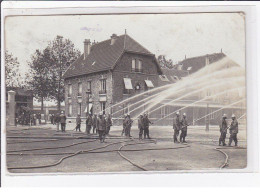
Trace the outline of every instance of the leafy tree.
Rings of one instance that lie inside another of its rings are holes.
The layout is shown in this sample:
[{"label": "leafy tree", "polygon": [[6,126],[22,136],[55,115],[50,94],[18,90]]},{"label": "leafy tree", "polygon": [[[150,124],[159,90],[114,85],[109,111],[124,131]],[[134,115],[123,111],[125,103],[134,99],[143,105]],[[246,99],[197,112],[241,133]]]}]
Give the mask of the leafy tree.
[{"label": "leafy tree", "polygon": [[75,48],[74,44],[68,39],[65,39],[61,36],[57,36],[53,41],[49,42],[48,48],[50,52],[51,58],[52,67],[51,68],[51,73],[50,73],[52,81],[51,86],[50,97],[55,100],[56,100],[58,110],[60,110],[61,101],[62,103],[66,97],[64,95],[65,91],[63,75],[67,69],[80,55],[81,54],[79,50]]},{"label": "leafy tree", "polygon": [[159,55],[157,60],[158,60],[159,63],[162,68],[169,68],[170,69],[175,68],[175,65],[174,65],[172,60],[171,59],[167,60],[165,56],[166,55]]},{"label": "leafy tree", "polygon": [[50,50],[47,48],[42,51],[38,50],[34,51],[36,52],[31,56],[31,61],[28,63],[30,67],[30,71],[27,75],[28,79],[31,78],[28,82],[29,86],[33,91],[34,97],[40,101],[41,101],[41,110],[43,110],[43,104],[44,100],[48,100],[50,98],[52,82],[52,78],[50,72],[52,68],[52,61],[51,54]]},{"label": "leafy tree", "polygon": [[16,57],[13,56],[11,52],[10,54],[6,49],[5,54],[5,73],[6,77],[5,82],[6,80],[6,86],[9,87],[22,87],[24,83],[23,82],[22,75],[21,77],[20,70],[19,65],[20,65]]}]

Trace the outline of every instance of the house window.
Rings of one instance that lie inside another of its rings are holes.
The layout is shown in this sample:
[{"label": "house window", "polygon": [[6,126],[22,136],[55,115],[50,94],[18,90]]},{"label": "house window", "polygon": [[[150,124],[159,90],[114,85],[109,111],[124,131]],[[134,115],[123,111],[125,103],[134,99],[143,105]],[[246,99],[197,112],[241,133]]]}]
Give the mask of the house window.
[{"label": "house window", "polygon": [[101,81],[100,79],[101,87],[100,94],[105,94],[106,92],[106,79],[102,79]]},{"label": "house window", "polygon": [[161,109],[161,118],[167,117],[169,114],[169,107],[167,106],[163,106]]},{"label": "house window", "polygon": [[68,86],[68,97],[71,97],[72,93],[72,85],[70,83]]},{"label": "house window", "polygon": [[142,61],[137,59],[132,59],[132,72],[143,72]]},{"label": "house window", "polygon": [[101,102],[101,111],[104,115],[105,113],[105,108],[106,102]]},{"label": "house window", "polygon": [[71,117],[72,115],[72,104],[69,104],[69,112],[68,116]]},{"label": "house window", "polygon": [[78,103],[78,114],[81,115],[81,107],[82,109],[81,103]]},{"label": "house window", "polygon": [[212,108],[211,112],[210,116],[209,114],[210,119],[215,119],[215,113],[213,113],[214,111]]},{"label": "house window", "polygon": [[87,92],[91,93],[91,81],[88,81],[87,84]]},{"label": "house window", "polygon": [[82,96],[82,83],[80,81],[78,84],[78,96]]},{"label": "house window", "polygon": [[140,60],[138,60],[137,71],[138,72],[142,72],[142,61]]},{"label": "house window", "polygon": [[136,60],[134,59],[132,59],[132,71],[135,71],[136,67]]}]

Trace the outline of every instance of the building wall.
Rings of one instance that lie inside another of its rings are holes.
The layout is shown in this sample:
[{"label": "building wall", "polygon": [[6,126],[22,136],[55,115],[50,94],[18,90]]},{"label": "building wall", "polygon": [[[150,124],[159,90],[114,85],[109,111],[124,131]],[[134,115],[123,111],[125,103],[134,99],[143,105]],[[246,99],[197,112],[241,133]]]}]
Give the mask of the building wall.
[{"label": "building wall", "polygon": [[[101,97],[106,97],[106,107],[109,107],[112,101],[112,73],[107,71],[108,72],[104,72],[93,74],[82,76],[81,77],[69,78],[65,80],[65,113],[68,118],[69,118],[69,121],[75,122],[75,119],[78,113],[79,106],[79,102],[81,102],[81,117],[86,117],[86,113],[84,113],[85,110],[87,106],[87,97],[88,95],[86,94],[88,81],[91,81],[91,92],[89,100],[89,102],[93,104],[93,114],[98,114],[101,110],[100,96]],[[102,79],[106,79],[106,94],[98,94],[101,89],[101,85],[100,80]],[[78,83],[81,82],[82,84],[82,95],[78,97]],[[69,84],[73,85],[72,86],[72,93],[71,97],[68,97],[69,90]],[[72,114],[70,117],[69,112],[69,104],[72,104]],[[109,113],[109,109],[105,111],[107,112],[105,113]]]}]

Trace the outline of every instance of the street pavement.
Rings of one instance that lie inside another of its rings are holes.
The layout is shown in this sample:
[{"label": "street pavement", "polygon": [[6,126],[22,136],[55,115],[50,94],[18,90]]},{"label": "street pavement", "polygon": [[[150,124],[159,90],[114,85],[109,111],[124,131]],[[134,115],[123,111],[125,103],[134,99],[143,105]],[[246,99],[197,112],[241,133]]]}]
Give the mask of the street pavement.
[{"label": "street pavement", "polygon": [[[95,134],[88,135],[82,131],[82,133],[73,131],[73,125],[68,125],[67,129],[65,133],[56,130],[56,126],[49,124],[44,125],[30,126],[7,127],[7,168],[22,167],[35,167],[26,169],[9,169],[9,173],[92,173],[137,172],[135,173],[143,172],[142,168],[150,172],[158,171],[161,172],[169,172],[198,171],[204,170],[223,171],[230,169],[241,169],[246,167],[247,161],[246,136],[246,130],[241,128],[238,135],[239,145],[239,149],[232,147],[224,147],[223,151],[228,155],[228,165],[221,169],[220,168],[225,162],[226,156],[214,148],[221,148],[218,146],[219,130],[217,126],[210,126],[210,131],[205,131],[205,126],[192,126],[188,128],[187,144],[173,144],[173,130],[171,126],[150,126],[150,134],[154,141],[144,140],[138,141],[138,129],[133,125],[131,133],[134,139],[128,139],[121,136],[122,127],[118,126],[112,126],[110,134],[104,143],[100,143]],[[118,149],[122,146],[122,150],[129,150],[119,152],[129,160],[127,160],[120,156]],[[77,153],[85,150],[92,150],[92,153]],[[59,163],[62,158],[70,155],[74,156],[66,158]],[[85,131],[85,126],[82,124],[82,130]],[[228,143],[228,134],[226,141]]]}]

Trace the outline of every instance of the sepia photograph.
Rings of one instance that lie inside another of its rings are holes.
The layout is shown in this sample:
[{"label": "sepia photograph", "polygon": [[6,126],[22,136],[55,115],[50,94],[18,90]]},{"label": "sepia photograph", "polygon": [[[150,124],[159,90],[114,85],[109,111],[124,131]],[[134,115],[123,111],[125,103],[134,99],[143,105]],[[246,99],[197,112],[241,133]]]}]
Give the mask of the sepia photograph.
[{"label": "sepia photograph", "polygon": [[9,174],[87,173],[192,172],[225,172],[225,170],[242,170],[248,166],[247,143],[246,43],[245,12],[209,13],[196,13],[140,14],[46,15],[8,16],[4,18],[4,41],[6,116],[6,167]]}]

